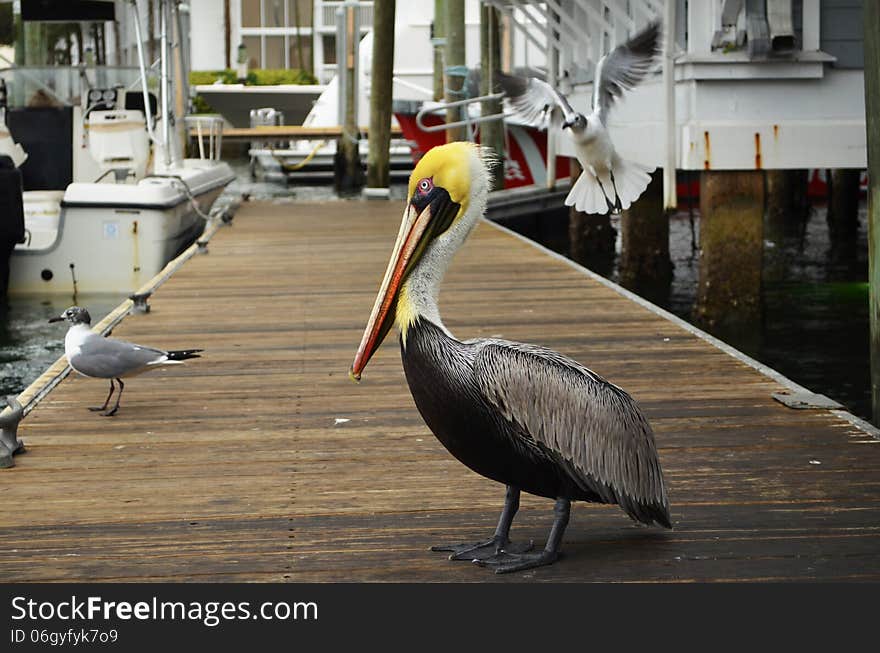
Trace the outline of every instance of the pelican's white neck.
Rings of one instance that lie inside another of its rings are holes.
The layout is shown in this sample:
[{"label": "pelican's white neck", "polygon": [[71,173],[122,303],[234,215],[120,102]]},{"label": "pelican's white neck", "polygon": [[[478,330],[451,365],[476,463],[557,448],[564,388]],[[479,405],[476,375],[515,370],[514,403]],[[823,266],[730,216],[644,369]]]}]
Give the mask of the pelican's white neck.
[{"label": "pelican's white neck", "polygon": [[428,320],[451,335],[443,324],[439,311],[438,302],[440,285],[455,254],[464,243],[467,237],[484,213],[485,209],[488,186],[485,180],[481,178],[482,183],[472,187],[470,201],[464,212],[447,230],[428,245],[423,255],[401,287],[397,302],[396,321],[405,343],[407,329],[420,317]]}]

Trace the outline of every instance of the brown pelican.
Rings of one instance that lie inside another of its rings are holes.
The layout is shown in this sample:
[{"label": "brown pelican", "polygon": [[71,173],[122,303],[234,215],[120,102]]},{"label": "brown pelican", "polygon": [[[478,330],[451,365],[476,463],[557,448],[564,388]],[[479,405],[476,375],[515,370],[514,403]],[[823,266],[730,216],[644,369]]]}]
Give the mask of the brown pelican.
[{"label": "brown pelican", "polygon": [[[135,376],[163,365],[180,364],[184,359],[199,358],[200,349],[164,351],[111,338],[106,338],[92,331],[90,327],[91,318],[87,310],[76,305],[64,311],[61,315],[49,319],[49,323],[67,320],[71,324],[65,337],[65,354],[72,369],[86,377],[110,379],[110,391],[103,405],[99,407],[89,407],[93,411],[101,411],[104,416],[114,416],[118,410],[124,386],[122,378]],[[119,384],[119,391],[113,409],[107,410],[108,404],[115,391],[114,380]]]},{"label": "brown pelican", "polygon": [[[417,165],[410,179],[407,204],[392,256],[351,369],[351,376],[357,381],[371,357],[396,321],[399,331],[404,370],[415,403],[430,429],[453,456],[477,473],[507,485],[505,504],[494,536],[482,542],[432,548],[450,552],[450,559],[471,560],[502,573],[550,564],[557,559],[572,500],[618,504],[633,520],[670,527],[667,495],[650,425],[629,394],[569,358],[549,349],[497,339],[457,340],[440,319],[437,300],[440,283],[452,258],[484,212],[489,181],[484,152],[470,143],[452,143],[431,149]],[[520,491],[555,500],[555,519],[544,550],[530,553],[531,545],[517,546],[509,541],[509,529],[519,505]]]}]

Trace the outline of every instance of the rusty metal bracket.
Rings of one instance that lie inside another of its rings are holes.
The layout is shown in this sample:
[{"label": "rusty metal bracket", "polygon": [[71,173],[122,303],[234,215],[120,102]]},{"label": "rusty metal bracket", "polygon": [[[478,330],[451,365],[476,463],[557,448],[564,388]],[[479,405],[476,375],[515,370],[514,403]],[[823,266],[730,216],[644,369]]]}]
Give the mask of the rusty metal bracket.
[{"label": "rusty metal bracket", "polygon": [[152,292],[144,292],[140,293],[136,293],[128,297],[134,304],[131,310],[132,312],[143,313],[149,313],[151,308],[148,301],[151,296]]},{"label": "rusty metal bracket", "polygon": [[6,400],[10,410],[6,412],[0,413],[0,468],[9,468],[14,466],[13,455],[25,452],[24,444],[17,436],[17,428],[23,416],[23,407],[15,397],[9,396]]},{"label": "rusty metal bracket", "polygon": [[821,394],[810,392],[776,392],[771,394],[775,400],[792,409],[828,409],[835,410],[844,408],[841,404],[826,396]]}]

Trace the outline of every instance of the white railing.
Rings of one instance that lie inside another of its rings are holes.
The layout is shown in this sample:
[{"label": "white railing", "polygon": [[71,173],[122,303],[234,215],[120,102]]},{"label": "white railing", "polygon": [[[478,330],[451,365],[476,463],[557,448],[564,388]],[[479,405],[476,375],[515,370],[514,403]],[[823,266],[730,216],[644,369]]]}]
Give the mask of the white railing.
[{"label": "white railing", "polygon": [[631,0],[625,3],[615,0],[483,0],[487,4],[492,5],[511,21],[514,30],[520,33],[525,42],[548,55],[548,60],[554,56],[558,58],[559,77],[565,75],[568,82],[590,82],[595,65],[601,57],[653,19],[661,15],[664,5],[663,0]]},{"label": "white railing", "polygon": [[[346,2],[336,1],[329,1],[327,2],[320,2],[315,13],[316,23],[315,27],[317,30],[332,31],[336,31],[336,12],[339,7],[344,5]],[[358,20],[361,31],[371,30],[373,21],[373,2],[360,2],[358,9]]]}]

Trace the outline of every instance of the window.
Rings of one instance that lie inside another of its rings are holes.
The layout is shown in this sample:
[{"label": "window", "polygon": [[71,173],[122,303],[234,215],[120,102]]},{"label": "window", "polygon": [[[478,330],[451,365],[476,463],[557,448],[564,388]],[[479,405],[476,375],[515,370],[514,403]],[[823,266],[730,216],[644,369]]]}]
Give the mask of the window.
[{"label": "window", "polygon": [[[312,36],[301,36],[299,42],[296,36],[291,36],[289,40],[290,41],[289,52],[289,68],[309,70],[312,59]],[[300,44],[302,51],[303,61],[299,60]]]},{"label": "window", "polygon": [[265,59],[263,67],[269,69],[275,69],[286,68],[285,57],[285,36],[265,36]]},{"label": "window", "polygon": [[261,0],[241,0],[242,14],[242,27],[261,27]]},{"label": "window", "polygon": [[285,27],[285,5],[284,0],[263,0],[264,4],[263,27]]},{"label": "window", "polygon": [[[313,47],[312,41],[314,12],[312,0],[241,0],[241,41],[247,48],[250,68],[302,68],[308,70],[312,69]],[[300,62],[300,51],[304,60]]]},{"label": "window", "polygon": [[262,68],[262,52],[261,37],[257,36],[242,36],[242,42],[246,47],[248,58],[248,69]]},{"label": "window", "polygon": [[304,27],[312,25],[312,17],[313,5],[311,0],[287,0],[288,8],[288,26],[293,27]]}]

